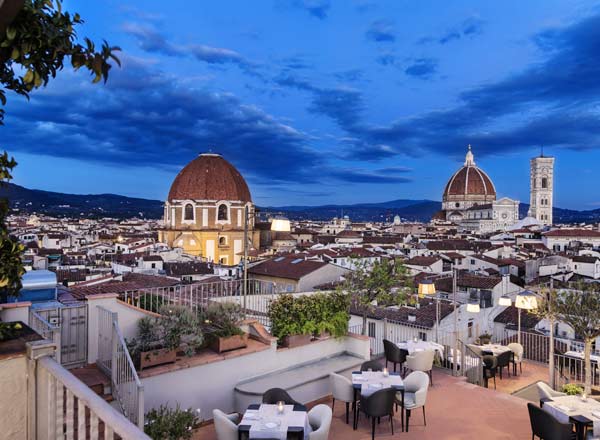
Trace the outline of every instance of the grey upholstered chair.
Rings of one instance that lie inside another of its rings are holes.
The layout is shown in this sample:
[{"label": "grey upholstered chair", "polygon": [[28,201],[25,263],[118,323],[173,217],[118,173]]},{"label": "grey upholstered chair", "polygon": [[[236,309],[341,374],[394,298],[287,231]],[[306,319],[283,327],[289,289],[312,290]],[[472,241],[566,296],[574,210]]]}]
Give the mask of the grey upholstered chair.
[{"label": "grey upholstered chair", "polygon": [[218,440],[238,440],[238,427],[236,423],[239,416],[237,413],[231,414],[226,414],[218,409],[213,409],[213,420]]},{"label": "grey upholstered chair", "polygon": [[353,415],[355,410],[354,389],[352,383],[348,378],[336,373],[330,373],[329,377],[332,393],[333,400],[332,405],[332,412],[334,409],[336,400],[345,402],[346,408],[346,424],[349,424],[349,408],[351,403],[352,405]]},{"label": "grey upholstered chair", "polygon": [[[422,371],[414,371],[407,376],[404,380],[404,397],[403,408],[406,412],[406,430],[408,433],[411,411],[422,407],[424,425],[426,425],[426,421],[425,406],[427,397],[427,393],[430,379],[426,373]],[[401,399],[401,393],[396,393],[396,400]]]},{"label": "grey upholstered chair", "polygon": [[406,358],[406,368],[412,371],[421,371],[429,374],[430,382],[433,386],[432,375],[432,371],[435,354],[435,350],[424,350],[415,352]]},{"label": "grey upholstered chair", "polygon": [[311,409],[308,413],[309,423],[313,431],[308,436],[309,440],[327,440],[328,438],[330,428],[332,419],[332,410],[326,405],[320,404]]},{"label": "grey upholstered chair", "polygon": [[540,407],[543,406],[544,401],[548,400],[552,400],[556,397],[565,396],[566,393],[559,392],[554,390],[547,384],[543,382],[537,382],[536,384],[540,401]]}]

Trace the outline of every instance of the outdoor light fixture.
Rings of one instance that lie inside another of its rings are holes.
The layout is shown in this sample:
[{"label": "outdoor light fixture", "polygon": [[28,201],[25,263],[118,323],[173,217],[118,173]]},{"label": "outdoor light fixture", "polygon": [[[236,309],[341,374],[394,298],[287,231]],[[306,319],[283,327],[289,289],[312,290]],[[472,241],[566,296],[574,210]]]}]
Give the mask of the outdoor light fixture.
[{"label": "outdoor light fixture", "polygon": [[466,311],[472,313],[479,313],[480,311],[480,306],[478,301],[476,300],[472,300],[467,304]]},{"label": "outdoor light fixture", "polygon": [[422,297],[426,295],[432,295],[436,294],[435,284],[430,280],[425,280],[418,284],[418,294],[421,298]]},{"label": "outdoor light fixture", "polygon": [[516,295],[515,306],[519,309],[532,310],[537,308],[537,299],[535,294],[531,291],[525,290]]},{"label": "outdoor light fixture", "polygon": [[291,229],[290,222],[287,218],[283,217],[276,217],[272,219],[271,226],[271,231],[280,232],[290,232]]},{"label": "outdoor light fixture", "polygon": [[512,305],[512,301],[511,298],[506,295],[502,295],[499,299],[498,304],[500,306],[510,306]]}]

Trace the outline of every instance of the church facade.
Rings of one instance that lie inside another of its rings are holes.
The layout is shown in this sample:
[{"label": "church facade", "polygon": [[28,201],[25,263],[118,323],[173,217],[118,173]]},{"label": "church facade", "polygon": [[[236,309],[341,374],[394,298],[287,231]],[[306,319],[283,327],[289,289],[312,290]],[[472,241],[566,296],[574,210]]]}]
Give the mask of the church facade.
[{"label": "church facade", "polygon": [[259,232],[254,230],[255,208],[246,182],[237,169],[220,155],[211,153],[205,153],[200,155],[184,167],[174,180],[164,207],[163,228],[159,232],[159,240],[174,248],[182,248],[185,253],[201,257],[206,260],[226,265],[235,265],[239,263],[244,249],[244,231],[246,219],[248,223],[248,249],[259,246]]},{"label": "church facade", "polygon": [[443,196],[442,210],[438,218],[455,223],[463,230],[481,233],[487,233],[504,230],[519,220],[519,201],[504,197],[498,200],[495,187],[489,176],[476,165],[470,145],[463,166],[453,174],[446,185]]}]

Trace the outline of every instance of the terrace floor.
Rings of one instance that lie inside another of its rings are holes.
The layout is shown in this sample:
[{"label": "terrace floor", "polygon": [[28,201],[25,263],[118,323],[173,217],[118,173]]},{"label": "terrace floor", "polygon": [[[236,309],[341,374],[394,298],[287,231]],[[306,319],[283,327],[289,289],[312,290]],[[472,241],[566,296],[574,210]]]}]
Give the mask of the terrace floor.
[{"label": "terrace floor", "polygon": [[[407,440],[414,439],[446,439],[455,440],[484,438],[489,439],[531,439],[531,433],[526,400],[501,392],[488,389],[466,383],[463,378],[456,378],[437,369],[434,373],[434,385],[428,392],[426,409],[428,425],[424,427],[420,411],[415,412],[411,418],[410,433],[400,433],[400,412],[395,417],[395,436],[391,435],[389,424],[383,421],[376,429],[376,438],[381,439],[402,438]],[[336,406],[329,439],[370,440],[370,426],[365,418],[361,416],[361,422],[357,431],[353,431],[351,425],[345,425],[345,408],[341,404]],[[505,381],[505,388],[519,388],[537,380],[547,380],[536,376],[540,371],[535,365],[531,367],[524,365],[523,376],[512,380],[509,386],[509,379],[497,380],[497,385]],[[211,440],[216,438],[214,428],[211,424],[196,430],[193,440]],[[331,398],[326,398],[321,403],[331,405]]]},{"label": "terrace floor", "polygon": [[[548,365],[534,362],[523,361],[522,369],[523,367],[522,374],[519,370],[517,376],[512,375],[512,369],[511,374],[509,378],[505,368],[503,374],[503,379],[500,379],[499,374],[496,379],[496,390],[503,393],[511,394],[529,385],[538,381],[549,382],[549,374]],[[493,391],[493,381],[491,381],[489,386]]]}]

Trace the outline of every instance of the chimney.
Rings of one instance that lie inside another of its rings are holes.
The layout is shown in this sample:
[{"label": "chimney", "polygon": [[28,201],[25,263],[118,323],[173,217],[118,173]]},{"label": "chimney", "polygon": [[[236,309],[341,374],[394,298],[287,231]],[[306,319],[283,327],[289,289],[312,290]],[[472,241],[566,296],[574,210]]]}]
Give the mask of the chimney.
[{"label": "chimney", "polygon": [[408,316],[408,321],[411,322],[416,322],[416,315],[411,313],[409,313]]}]

